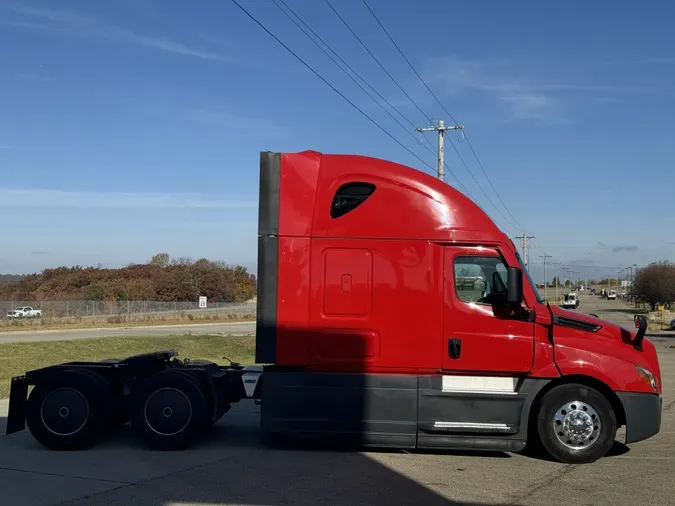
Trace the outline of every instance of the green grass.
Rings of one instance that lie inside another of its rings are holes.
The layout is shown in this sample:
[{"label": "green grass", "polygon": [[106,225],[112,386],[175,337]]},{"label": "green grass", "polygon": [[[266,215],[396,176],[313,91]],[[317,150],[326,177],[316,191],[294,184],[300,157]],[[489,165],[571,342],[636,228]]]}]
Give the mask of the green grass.
[{"label": "green grass", "polygon": [[255,314],[227,314],[213,313],[195,316],[191,313],[186,314],[166,315],[139,314],[132,316],[128,322],[125,315],[119,315],[104,317],[45,318],[37,319],[8,320],[6,319],[0,320],[0,332],[12,332],[42,330],[64,330],[68,329],[140,327],[151,325],[171,325],[178,324],[183,325],[213,323],[229,323],[255,321]]},{"label": "green grass", "polygon": [[229,363],[223,356],[246,365],[254,362],[255,336],[218,336],[202,335],[195,336],[125,337],[89,338],[64,341],[50,341],[0,344],[0,398],[8,398],[11,378],[30,370],[69,361],[96,361],[108,358],[122,358],[141,353],[163,350],[174,349],[179,353],[179,358],[208,359],[220,364]]}]

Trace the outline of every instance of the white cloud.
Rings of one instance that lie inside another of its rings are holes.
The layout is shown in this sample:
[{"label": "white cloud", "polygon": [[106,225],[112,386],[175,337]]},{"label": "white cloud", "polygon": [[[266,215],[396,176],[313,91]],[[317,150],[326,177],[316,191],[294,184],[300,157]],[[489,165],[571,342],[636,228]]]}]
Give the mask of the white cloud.
[{"label": "white cloud", "polygon": [[514,120],[539,119],[546,120],[558,116],[561,107],[557,100],[547,95],[539,93],[515,93],[513,94],[507,94],[500,96],[501,100],[510,105]]},{"label": "white cloud", "polygon": [[128,29],[105,24],[94,19],[71,11],[43,9],[15,5],[10,8],[15,13],[31,18],[40,20],[49,24],[38,24],[32,21],[12,21],[11,23],[18,27],[62,30],[69,34],[114,41],[126,43],[176,54],[209,60],[224,61],[233,61],[233,59],[219,53],[196,49],[162,36],[149,36],[140,34]]},{"label": "white cloud", "polygon": [[430,85],[442,89],[446,95],[456,95],[470,92],[483,94],[507,107],[511,120],[533,120],[556,121],[560,120],[564,112],[563,104],[570,94],[576,93],[595,94],[599,100],[607,100],[611,95],[622,90],[613,86],[584,84],[564,82],[543,82],[515,75],[513,67],[506,60],[469,61],[452,58],[435,58],[428,61],[425,74]]},{"label": "white cloud", "polygon": [[26,21],[11,21],[1,20],[0,25],[12,27],[16,28],[31,29],[46,29],[49,27],[45,24]]},{"label": "white cloud", "polygon": [[15,75],[17,78],[23,80],[28,81],[47,82],[53,80],[49,77],[44,75],[29,73],[20,73]]},{"label": "white cloud", "polygon": [[233,208],[256,208],[258,203],[254,200],[241,200],[217,199],[212,196],[207,196],[192,194],[146,193],[102,192],[84,192],[47,189],[26,189],[0,188],[0,207],[19,208],[125,208],[129,209],[144,208],[166,209],[171,208],[214,209]]}]

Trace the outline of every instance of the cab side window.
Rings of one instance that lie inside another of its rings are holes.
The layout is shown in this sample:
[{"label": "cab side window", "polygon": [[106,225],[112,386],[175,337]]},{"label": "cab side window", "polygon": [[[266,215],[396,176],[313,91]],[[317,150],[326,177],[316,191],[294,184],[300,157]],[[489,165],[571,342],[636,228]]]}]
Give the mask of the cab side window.
[{"label": "cab side window", "polygon": [[458,298],[465,302],[492,304],[496,299],[506,296],[507,269],[501,258],[494,256],[461,256],[454,259],[454,270],[455,290]]},{"label": "cab side window", "polygon": [[331,204],[330,213],[331,218],[336,219],[352,211],[368,199],[372,195],[376,188],[374,184],[363,182],[351,182],[343,185],[338,189]]}]

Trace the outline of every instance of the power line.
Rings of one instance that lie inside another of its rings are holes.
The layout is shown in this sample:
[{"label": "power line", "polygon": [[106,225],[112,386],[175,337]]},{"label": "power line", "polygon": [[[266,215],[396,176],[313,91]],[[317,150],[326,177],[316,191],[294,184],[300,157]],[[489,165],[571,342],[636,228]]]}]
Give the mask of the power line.
[{"label": "power line", "polygon": [[[334,55],[375,94],[390,107],[413,128],[415,128],[415,123],[406,116],[397,108],[393,105],[372,86],[352,67],[320,36],[303,20],[301,16],[296,13],[284,0],[277,0],[289,11],[318,39],[319,39],[326,48]],[[276,2],[276,0],[273,0],[279,9],[287,15]]]},{"label": "power line", "polygon": [[[379,60],[356,33],[349,24],[339,13],[328,0],[324,0],[330,8],[349,31],[383,71],[419,111],[424,116],[432,123],[432,120],[410,96],[402,87],[398,82],[386,69]],[[513,223],[493,202],[475,177],[457,148],[450,138],[448,140],[461,162],[486,198],[502,217],[507,222],[521,229],[523,228]],[[462,184],[459,179],[445,163],[444,165],[453,176],[459,185],[463,187],[468,195],[468,191]],[[367,4],[366,6],[379,24],[384,28]],[[406,60],[417,75],[417,72],[406,58]],[[393,43],[393,38],[385,31]],[[398,45],[397,48],[402,53]],[[475,201],[477,199],[470,197]]]},{"label": "power line", "polygon": [[[279,0],[308,30],[350,70],[387,104],[414,127],[414,123],[405,116],[379,93],[334,50],[283,0]],[[329,0],[324,1],[377,64],[420,112],[431,121],[431,119],[405,91],[398,82],[387,70],[347,22],[332,5]],[[305,35],[331,59],[335,65],[339,68],[391,117],[401,126],[399,122],[343,68],[285,11],[273,0],[275,4]],[[511,221],[492,201],[468,167],[461,154],[453,143],[449,140],[458,157],[487,199],[504,219],[508,223],[521,229]],[[465,185],[461,181],[454,171],[448,166],[439,153],[433,153],[440,158],[442,165],[454,178],[457,184],[475,203],[481,207]],[[427,150],[433,152],[427,145],[422,144]]]},{"label": "power line", "polygon": [[433,167],[412,151],[366,113],[330,83],[275,35],[236,0],[230,0],[269,35],[273,38],[285,49],[328,86],[367,119],[419,161],[428,167],[433,170]]},{"label": "power line", "polygon": [[386,69],[361,39],[354,31],[346,21],[332,5],[329,0],[324,0],[325,2],[357,40],[385,73],[392,81],[419,111],[424,116],[431,122],[433,121],[408,94],[401,86],[398,82]]},{"label": "power line", "polygon": [[[362,0],[362,2],[389,39],[412,70],[432,96],[454,123],[457,124],[458,122],[431,89],[403,52],[399,45],[395,41],[374,12],[369,6],[366,0]],[[523,227],[519,224],[502,199],[485,170],[484,167],[472,145],[469,138],[464,134],[468,145],[486,179],[500,202],[506,211],[512,218],[515,226],[526,232]],[[469,173],[473,176],[467,165],[462,158],[454,144],[450,141],[454,149],[457,153]],[[475,178],[474,179],[493,206],[501,213],[487,195]],[[510,222],[510,220],[502,214],[503,218]]]},{"label": "power line", "polygon": [[[320,36],[283,0],[278,0],[281,4],[297,18],[297,21],[277,3],[277,0],[272,0],[279,10],[301,30],[329,59],[381,108],[402,128],[417,142],[417,137],[388,110],[379,102],[348,72],[314,39],[308,33],[298,22],[299,21],[310,32],[353,73],[367,86],[404,119],[410,123],[414,128],[414,123],[404,115],[378,92],[356,71]],[[457,179],[458,185],[469,195],[468,189],[459,181],[454,173],[448,168],[449,172]],[[422,146],[435,156],[438,154],[428,145],[423,143]]]},{"label": "power line", "polygon": [[509,214],[515,223],[516,226],[522,230],[525,228],[521,226],[502,199],[499,193],[496,189],[484,168],[483,165],[474,149],[472,144],[468,136],[464,132],[464,136],[470,149],[474,156],[486,179],[492,188],[495,194],[508,214]]},{"label": "power line", "polygon": [[[235,5],[277,42],[301,63],[342,98],[401,147],[427,167],[433,170],[433,167],[395,137],[342,93],[325,78],[282,41],[245,8],[236,0],[231,0]],[[478,207],[481,207],[470,194],[447,165],[445,165],[449,172],[457,179],[457,183],[462,187],[467,195],[472,198]],[[344,69],[338,65],[343,71]],[[313,42],[316,42],[310,37]],[[286,12],[282,10],[286,15]]]},{"label": "power line", "polygon": [[[343,24],[376,63],[389,78],[415,107],[432,124],[432,118],[425,112],[421,108],[403,88],[399,83],[384,66],[342,16],[334,7],[329,0],[324,0],[325,2]],[[455,173],[445,163],[444,166],[456,180],[458,185],[463,189],[465,193],[475,201],[476,199],[472,197],[468,190],[461,182]],[[450,141],[452,146],[456,150],[454,144]]]}]

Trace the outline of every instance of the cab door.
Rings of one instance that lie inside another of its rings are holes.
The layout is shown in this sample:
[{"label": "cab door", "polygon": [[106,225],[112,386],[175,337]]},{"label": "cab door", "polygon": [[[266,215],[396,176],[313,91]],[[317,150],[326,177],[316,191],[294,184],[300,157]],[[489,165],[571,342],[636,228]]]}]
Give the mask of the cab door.
[{"label": "cab door", "polygon": [[507,265],[496,249],[447,246],[444,250],[443,350],[442,366],[444,371],[461,373],[470,372],[481,373],[481,376],[511,374],[518,377],[532,369],[534,354],[534,323],[525,304],[520,308],[507,308],[506,300]]}]

